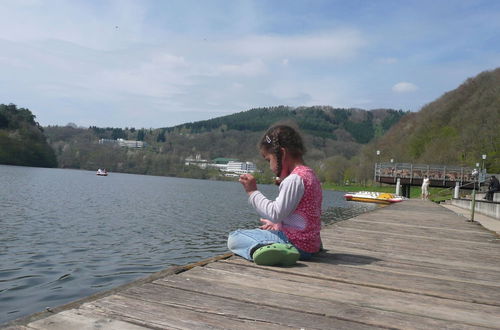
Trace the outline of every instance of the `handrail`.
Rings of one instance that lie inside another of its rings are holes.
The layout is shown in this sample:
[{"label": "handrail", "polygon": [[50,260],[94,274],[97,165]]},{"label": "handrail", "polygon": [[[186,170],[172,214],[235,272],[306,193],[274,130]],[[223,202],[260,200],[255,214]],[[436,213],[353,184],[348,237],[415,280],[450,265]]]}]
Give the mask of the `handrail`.
[{"label": "handrail", "polygon": [[444,186],[448,182],[460,182],[460,183],[476,181],[479,183],[485,182],[487,174],[485,170],[481,171],[478,178],[475,178],[472,174],[473,168],[469,167],[464,167],[440,165],[419,164],[407,163],[376,163],[375,168],[374,179],[380,181],[382,177],[409,179],[411,183],[416,179],[418,180],[427,175],[431,181],[440,180]]}]

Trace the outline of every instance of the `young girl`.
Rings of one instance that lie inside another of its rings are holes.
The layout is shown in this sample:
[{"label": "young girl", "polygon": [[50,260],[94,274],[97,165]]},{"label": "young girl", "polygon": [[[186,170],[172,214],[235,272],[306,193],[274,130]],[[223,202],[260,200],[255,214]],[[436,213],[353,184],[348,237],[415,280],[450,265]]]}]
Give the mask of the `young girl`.
[{"label": "young girl", "polygon": [[261,217],[262,226],[258,229],[246,230],[237,230],[229,234],[228,246],[231,251],[260,265],[282,265],[286,266],[295,264],[298,259],[305,260],[310,259],[312,255],[320,250],[321,246],[320,230],[321,226],[320,218],[321,214],[322,192],[320,184],[312,169],[304,165],[303,156],[305,150],[300,134],[290,126],[282,125],[277,125],[270,128],[264,135],[259,144],[261,155],[269,162],[271,170],[276,174],[279,187],[279,195],[275,201],[268,200],[257,188],[255,178],[249,174],[242,174],[239,180],[248,194],[250,203]]}]

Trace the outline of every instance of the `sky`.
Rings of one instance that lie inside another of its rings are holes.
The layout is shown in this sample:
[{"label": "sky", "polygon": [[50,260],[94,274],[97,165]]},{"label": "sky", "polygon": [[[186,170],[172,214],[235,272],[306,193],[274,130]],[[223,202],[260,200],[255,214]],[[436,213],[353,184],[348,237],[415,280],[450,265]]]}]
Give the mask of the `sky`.
[{"label": "sky", "polygon": [[41,126],[74,124],[79,126],[157,128],[218,117],[259,107],[328,105],[337,108],[358,108],[367,109],[388,108],[416,111],[477,74],[500,67],[500,0],[407,0],[403,1],[369,0],[263,0],[259,1],[229,0],[192,1],[184,0],[0,0],[0,104],[12,104],[32,110]]}]

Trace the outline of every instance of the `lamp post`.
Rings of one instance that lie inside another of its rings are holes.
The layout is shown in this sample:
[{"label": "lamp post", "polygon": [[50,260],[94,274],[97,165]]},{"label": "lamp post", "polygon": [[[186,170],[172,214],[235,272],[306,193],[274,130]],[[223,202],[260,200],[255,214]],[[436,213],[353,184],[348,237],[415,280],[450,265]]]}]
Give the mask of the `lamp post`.
[{"label": "lamp post", "polygon": [[481,170],[479,166],[481,164],[477,163],[475,165],[478,172],[478,191],[480,191],[480,187],[481,181],[480,179],[481,175]]},{"label": "lamp post", "polygon": [[380,178],[380,173],[381,169],[380,162],[380,150],[376,150],[377,160],[377,169],[379,180],[379,185],[381,185]]},{"label": "lamp post", "polygon": [[474,181],[473,184],[474,184],[473,189],[471,200],[471,213],[470,220],[467,221],[474,222],[475,205],[476,189],[475,191],[476,180],[478,176],[479,173],[477,169],[474,169],[472,173],[471,172]]},{"label": "lamp post", "polygon": [[481,170],[484,170],[485,169],[485,165],[484,164],[487,157],[487,156],[486,154],[482,154],[482,165]]}]

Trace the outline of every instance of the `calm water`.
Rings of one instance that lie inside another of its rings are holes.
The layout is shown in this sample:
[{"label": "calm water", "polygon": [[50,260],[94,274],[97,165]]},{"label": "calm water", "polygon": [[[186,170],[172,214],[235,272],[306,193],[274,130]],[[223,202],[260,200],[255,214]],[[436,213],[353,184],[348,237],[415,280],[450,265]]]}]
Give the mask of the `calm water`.
[{"label": "calm water", "polygon": [[[0,166],[0,324],[51,307],[111,288],[176,264],[181,265],[227,252],[226,239],[229,232],[238,228],[255,228],[258,224],[258,217],[247,203],[246,195],[239,183],[110,173],[109,177],[99,177],[88,171]],[[344,202],[342,192],[324,191],[325,220],[345,218],[376,207],[369,204]],[[277,187],[261,184],[260,189],[270,197],[276,197]]]}]

